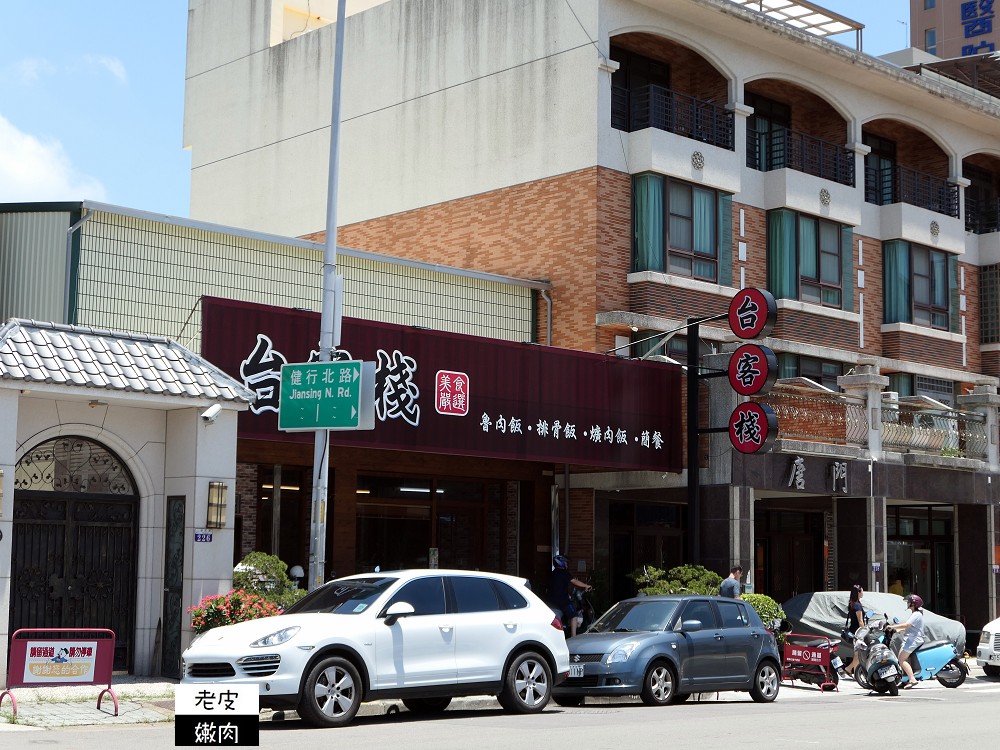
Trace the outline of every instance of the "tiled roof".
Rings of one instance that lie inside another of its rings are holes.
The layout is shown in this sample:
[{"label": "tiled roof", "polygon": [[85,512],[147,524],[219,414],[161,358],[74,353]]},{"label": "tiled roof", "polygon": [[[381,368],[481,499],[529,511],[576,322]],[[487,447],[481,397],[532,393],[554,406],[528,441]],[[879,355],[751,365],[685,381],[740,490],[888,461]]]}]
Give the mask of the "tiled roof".
[{"label": "tiled roof", "polygon": [[239,382],[193,352],[168,338],[13,318],[0,328],[0,379],[71,386],[93,389],[252,403],[254,395]]}]

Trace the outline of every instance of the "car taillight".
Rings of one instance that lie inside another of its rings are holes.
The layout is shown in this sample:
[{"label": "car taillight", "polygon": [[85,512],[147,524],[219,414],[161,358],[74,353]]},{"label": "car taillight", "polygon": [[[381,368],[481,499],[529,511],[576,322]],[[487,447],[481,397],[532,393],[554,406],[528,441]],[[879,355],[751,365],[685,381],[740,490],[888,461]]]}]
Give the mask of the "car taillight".
[{"label": "car taillight", "polygon": [[557,630],[562,631],[563,627],[561,622],[559,618],[555,617],[551,623],[551,626]]}]

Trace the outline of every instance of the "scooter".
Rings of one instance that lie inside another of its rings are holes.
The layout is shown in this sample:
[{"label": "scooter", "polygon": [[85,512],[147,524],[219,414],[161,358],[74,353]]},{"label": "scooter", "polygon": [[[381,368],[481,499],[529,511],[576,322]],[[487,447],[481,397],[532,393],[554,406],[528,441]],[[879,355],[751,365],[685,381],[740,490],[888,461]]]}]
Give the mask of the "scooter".
[{"label": "scooter", "polygon": [[889,646],[893,634],[887,625],[888,616],[884,615],[882,619],[870,619],[864,627],[858,629],[855,634],[854,647],[857,663],[854,673],[855,681],[863,688],[881,694],[887,693],[897,697],[903,674],[897,655]]},{"label": "scooter", "polygon": [[[968,666],[960,659],[954,644],[947,640],[937,640],[922,644],[911,655],[908,660],[914,672],[915,682],[936,679],[942,685],[948,688],[956,688],[964,682],[969,672]],[[901,639],[893,644],[897,652],[901,645]],[[901,683],[905,684],[909,680],[904,676]],[[893,619],[894,625],[900,621],[897,617]]]}]

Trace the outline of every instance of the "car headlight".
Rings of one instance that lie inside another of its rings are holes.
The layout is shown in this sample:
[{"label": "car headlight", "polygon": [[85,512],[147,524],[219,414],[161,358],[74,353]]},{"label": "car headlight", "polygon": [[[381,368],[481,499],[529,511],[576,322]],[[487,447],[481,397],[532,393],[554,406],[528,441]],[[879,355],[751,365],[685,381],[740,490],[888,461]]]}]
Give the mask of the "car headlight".
[{"label": "car headlight", "polygon": [[614,663],[627,661],[639,643],[638,641],[633,641],[624,644],[614,649],[609,656],[606,663],[609,665]]},{"label": "car headlight", "polygon": [[256,640],[250,644],[250,648],[272,647],[283,643],[289,640],[299,632],[300,626],[292,626],[281,630]]},{"label": "car headlight", "polygon": [[980,643],[985,645],[989,645],[991,641],[991,634],[987,631],[981,631]]}]

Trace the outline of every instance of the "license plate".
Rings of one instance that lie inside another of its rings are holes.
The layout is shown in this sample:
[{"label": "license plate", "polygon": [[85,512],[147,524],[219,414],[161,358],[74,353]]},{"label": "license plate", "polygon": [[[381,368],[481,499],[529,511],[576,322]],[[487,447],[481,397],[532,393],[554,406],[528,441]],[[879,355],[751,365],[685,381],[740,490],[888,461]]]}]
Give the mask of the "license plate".
[{"label": "license plate", "polygon": [[831,664],[834,669],[839,669],[844,665],[840,657],[835,657],[831,660]]},{"label": "license plate", "polygon": [[897,675],[898,672],[895,666],[888,666],[882,668],[878,670],[878,676],[883,679],[887,677]]},{"label": "license plate", "polygon": [[569,678],[578,678],[584,676],[584,665],[580,664],[571,664],[569,670]]},{"label": "license plate", "polygon": [[991,663],[1000,662],[1000,654],[996,653],[994,653],[989,655],[988,660]]}]

